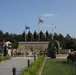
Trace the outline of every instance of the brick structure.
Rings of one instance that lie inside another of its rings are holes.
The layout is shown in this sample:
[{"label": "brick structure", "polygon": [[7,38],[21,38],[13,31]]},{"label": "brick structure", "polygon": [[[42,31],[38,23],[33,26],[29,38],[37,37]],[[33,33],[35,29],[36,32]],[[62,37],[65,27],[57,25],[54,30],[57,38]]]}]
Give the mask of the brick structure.
[{"label": "brick structure", "polygon": [[47,42],[19,42],[18,51],[20,51],[24,53],[29,52],[30,52],[31,48],[33,48],[33,50],[34,50],[36,54],[38,54],[40,50],[44,50],[48,48],[49,41]]}]

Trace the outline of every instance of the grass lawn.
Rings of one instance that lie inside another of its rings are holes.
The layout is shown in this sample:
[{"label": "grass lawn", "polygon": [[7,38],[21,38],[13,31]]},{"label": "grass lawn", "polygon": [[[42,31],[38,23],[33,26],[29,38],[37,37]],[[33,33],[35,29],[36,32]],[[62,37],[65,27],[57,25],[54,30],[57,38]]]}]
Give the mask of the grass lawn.
[{"label": "grass lawn", "polygon": [[76,74],[75,70],[76,72],[75,66],[66,60],[52,59],[50,60],[46,60],[46,62],[43,70],[42,75],[76,75],[75,72]]}]

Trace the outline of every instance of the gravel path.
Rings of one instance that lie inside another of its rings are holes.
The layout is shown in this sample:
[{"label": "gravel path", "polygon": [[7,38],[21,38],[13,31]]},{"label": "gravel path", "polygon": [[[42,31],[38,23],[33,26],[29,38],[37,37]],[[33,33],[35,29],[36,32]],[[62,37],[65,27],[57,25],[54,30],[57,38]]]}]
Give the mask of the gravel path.
[{"label": "gravel path", "polygon": [[11,59],[6,61],[0,62],[0,75],[13,75],[12,68],[15,67],[16,67],[16,72],[17,70],[16,75],[17,75],[25,68],[27,68],[27,61],[29,58],[31,64],[34,60],[34,58],[32,57],[14,57],[16,58],[11,58]]}]

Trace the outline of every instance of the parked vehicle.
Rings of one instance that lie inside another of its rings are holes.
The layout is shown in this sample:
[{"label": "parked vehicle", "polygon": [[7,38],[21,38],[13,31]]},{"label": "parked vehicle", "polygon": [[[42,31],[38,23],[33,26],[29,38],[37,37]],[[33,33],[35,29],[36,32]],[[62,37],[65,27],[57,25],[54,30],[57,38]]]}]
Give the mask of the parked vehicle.
[{"label": "parked vehicle", "polygon": [[32,57],[36,54],[33,52],[27,52],[27,56],[30,57]]}]

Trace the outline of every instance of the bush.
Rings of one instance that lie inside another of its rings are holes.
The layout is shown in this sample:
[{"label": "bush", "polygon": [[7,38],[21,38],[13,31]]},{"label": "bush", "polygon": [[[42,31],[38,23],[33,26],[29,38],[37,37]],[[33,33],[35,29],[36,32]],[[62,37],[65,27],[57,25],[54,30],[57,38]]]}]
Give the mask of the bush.
[{"label": "bush", "polygon": [[47,55],[52,58],[56,58],[56,52],[58,55],[58,44],[56,40],[50,40],[47,51]]},{"label": "bush", "polygon": [[6,60],[10,59],[10,57],[8,56],[1,56],[0,58],[0,62]]},{"label": "bush", "polygon": [[74,62],[75,60],[76,62],[76,51],[71,51],[73,52],[69,53],[68,57],[67,55],[67,60],[70,61]]},{"label": "bush", "polygon": [[40,68],[45,58],[44,56],[40,56],[37,60],[32,63],[28,68],[24,70],[24,72],[19,75],[37,75]]}]

